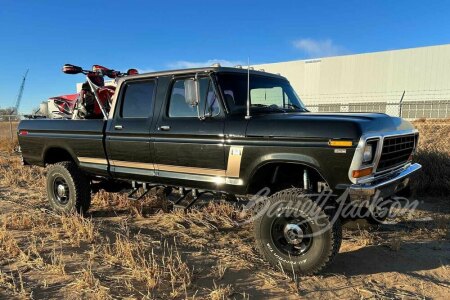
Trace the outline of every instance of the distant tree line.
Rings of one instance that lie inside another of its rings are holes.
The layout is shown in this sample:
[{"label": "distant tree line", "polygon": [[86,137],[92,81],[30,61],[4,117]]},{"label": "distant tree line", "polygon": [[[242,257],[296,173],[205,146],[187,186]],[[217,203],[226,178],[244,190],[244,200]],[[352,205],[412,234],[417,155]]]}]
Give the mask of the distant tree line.
[{"label": "distant tree line", "polygon": [[9,107],[7,108],[0,108],[0,116],[10,115],[15,114],[15,109],[13,107]]}]

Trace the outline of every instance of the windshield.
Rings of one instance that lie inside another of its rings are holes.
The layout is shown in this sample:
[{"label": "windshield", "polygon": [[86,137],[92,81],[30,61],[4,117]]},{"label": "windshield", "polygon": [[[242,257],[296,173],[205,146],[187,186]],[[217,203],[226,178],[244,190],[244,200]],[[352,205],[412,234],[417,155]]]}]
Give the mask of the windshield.
[{"label": "windshield", "polygon": [[[290,112],[307,111],[299,98],[287,80],[280,78],[250,74],[250,92],[251,112],[255,113],[262,112]],[[218,82],[227,105],[232,113],[245,113],[247,105],[247,89],[248,75],[244,73],[217,73]]]}]

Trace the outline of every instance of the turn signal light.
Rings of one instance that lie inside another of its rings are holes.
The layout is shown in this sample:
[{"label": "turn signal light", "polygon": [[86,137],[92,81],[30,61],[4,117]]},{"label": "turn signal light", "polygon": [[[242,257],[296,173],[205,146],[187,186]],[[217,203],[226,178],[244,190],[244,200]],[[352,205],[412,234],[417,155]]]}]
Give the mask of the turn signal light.
[{"label": "turn signal light", "polygon": [[351,147],[353,143],[351,142],[353,141],[345,140],[329,140],[329,143],[327,143],[331,146],[338,147]]},{"label": "turn signal light", "polygon": [[374,168],[370,167],[368,168],[367,168],[359,170],[353,170],[352,173],[352,177],[354,178],[358,178],[370,175],[371,174],[372,174],[373,169]]}]

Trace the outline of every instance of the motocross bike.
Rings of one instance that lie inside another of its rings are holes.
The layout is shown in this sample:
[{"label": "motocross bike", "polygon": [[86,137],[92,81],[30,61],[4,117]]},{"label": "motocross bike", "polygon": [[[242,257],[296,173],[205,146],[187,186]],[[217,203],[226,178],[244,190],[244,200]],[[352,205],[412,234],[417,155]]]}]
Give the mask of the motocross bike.
[{"label": "motocross bike", "polygon": [[81,73],[86,75],[86,80],[83,84],[72,113],[72,119],[97,119],[102,118],[106,120],[111,106],[111,101],[116,89],[115,85],[105,85],[104,77],[107,76],[107,77],[115,80],[120,77],[125,76],[138,74],[137,69],[129,69],[125,74],[99,65],[93,65],[92,70],[84,70],[83,68],[69,64],[65,64],[62,69],[63,72],[67,74],[79,74]]}]

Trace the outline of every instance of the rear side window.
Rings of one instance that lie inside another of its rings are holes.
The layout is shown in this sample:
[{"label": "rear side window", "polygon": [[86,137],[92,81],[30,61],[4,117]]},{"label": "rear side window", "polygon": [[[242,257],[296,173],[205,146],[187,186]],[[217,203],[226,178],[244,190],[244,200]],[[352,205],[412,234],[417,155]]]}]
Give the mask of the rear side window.
[{"label": "rear side window", "polygon": [[126,84],[124,97],[122,102],[121,115],[122,118],[149,118],[152,114],[152,110],[155,87],[155,81],[151,80],[152,81],[147,81],[131,82]]}]

